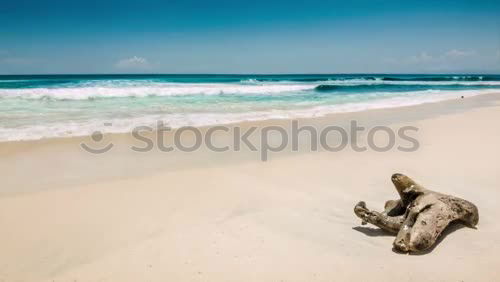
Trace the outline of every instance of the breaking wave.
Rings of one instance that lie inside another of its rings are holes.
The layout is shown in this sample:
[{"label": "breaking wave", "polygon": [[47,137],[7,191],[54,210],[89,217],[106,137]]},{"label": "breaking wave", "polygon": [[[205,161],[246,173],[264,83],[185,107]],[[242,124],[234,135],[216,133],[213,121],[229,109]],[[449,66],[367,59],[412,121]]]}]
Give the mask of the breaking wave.
[{"label": "breaking wave", "polygon": [[272,94],[287,93],[311,89],[314,89],[315,85],[284,85],[280,84],[272,85],[248,85],[226,84],[208,84],[172,85],[150,86],[118,87],[77,87],[55,88],[34,88],[12,89],[0,89],[0,98],[43,99],[66,100],[80,100],[106,98],[135,97],[162,96],[201,95],[220,95],[243,94],[261,95]]}]

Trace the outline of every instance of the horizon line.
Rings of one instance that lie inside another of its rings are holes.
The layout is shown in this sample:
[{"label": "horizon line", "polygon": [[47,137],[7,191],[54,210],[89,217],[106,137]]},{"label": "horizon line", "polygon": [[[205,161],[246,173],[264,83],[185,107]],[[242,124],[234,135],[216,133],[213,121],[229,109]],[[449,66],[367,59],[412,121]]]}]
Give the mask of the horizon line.
[{"label": "horizon line", "polygon": [[42,73],[20,74],[0,74],[0,76],[48,76],[65,75],[69,76],[88,75],[140,75],[144,76],[151,75],[169,75],[173,76],[178,75],[196,75],[217,76],[221,75],[234,76],[252,75],[259,76],[268,76],[291,75],[500,75],[500,73],[489,73],[473,72],[469,73],[461,72],[453,72],[447,73],[443,72],[429,73],[421,73],[399,72],[401,73],[393,72],[383,73],[369,72],[365,73],[361,72],[353,72],[347,73],[348,72],[344,73]]}]

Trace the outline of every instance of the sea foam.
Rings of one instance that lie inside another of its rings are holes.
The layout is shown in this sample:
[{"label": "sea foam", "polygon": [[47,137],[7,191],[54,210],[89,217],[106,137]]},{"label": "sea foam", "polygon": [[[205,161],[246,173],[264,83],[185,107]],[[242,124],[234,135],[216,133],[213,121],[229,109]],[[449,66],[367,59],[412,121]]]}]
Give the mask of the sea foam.
[{"label": "sea foam", "polygon": [[153,114],[124,118],[107,118],[50,122],[19,127],[0,127],[0,141],[36,140],[46,138],[81,136],[91,135],[95,130],[104,133],[125,133],[130,132],[138,126],[149,126],[154,129],[158,121],[162,121],[166,125],[172,128],[179,128],[185,126],[203,126],[228,124],[246,121],[254,121],[274,119],[287,119],[320,117],[330,114],[351,112],[407,106],[437,102],[457,98],[461,96],[470,97],[483,94],[495,93],[499,90],[487,89],[482,90],[442,91],[437,90],[417,91],[394,97],[387,97],[387,93],[372,93],[371,95],[384,98],[361,102],[355,102],[331,105],[324,105],[307,108],[284,110],[251,111],[238,113],[219,112],[175,113]]}]

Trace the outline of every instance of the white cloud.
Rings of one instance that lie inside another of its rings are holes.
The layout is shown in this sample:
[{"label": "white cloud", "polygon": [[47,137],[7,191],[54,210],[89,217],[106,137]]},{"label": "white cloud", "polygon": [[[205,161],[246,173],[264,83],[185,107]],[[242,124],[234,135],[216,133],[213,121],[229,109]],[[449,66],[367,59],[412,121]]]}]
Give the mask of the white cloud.
[{"label": "white cloud", "polygon": [[421,52],[420,54],[413,56],[410,57],[406,60],[408,63],[417,64],[425,63],[430,62],[435,59],[430,55],[426,52]]},{"label": "white cloud", "polygon": [[142,57],[133,56],[133,57],[120,60],[115,64],[115,67],[120,69],[127,70],[135,70],[142,71],[147,70],[151,68],[151,66],[147,59],[146,59]]},{"label": "white cloud", "polygon": [[444,63],[473,56],[476,54],[475,51],[467,51],[455,49],[450,50],[440,54],[431,55],[426,52],[421,52],[420,54],[412,56],[402,61],[410,64],[429,64]]},{"label": "white cloud", "polygon": [[447,58],[461,58],[470,56],[475,55],[475,51],[466,51],[454,49],[445,52],[444,57]]},{"label": "white cloud", "polygon": [[433,72],[440,71],[448,71],[461,70],[469,68],[476,68],[482,64],[481,57],[473,50],[450,49],[448,51],[440,53],[434,53],[422,52],[416,55],[410,56],[405,58],[391,59],[392,65],[396,66],[400,69],[404,70],[409,69],[413,71],[429,71]]}]

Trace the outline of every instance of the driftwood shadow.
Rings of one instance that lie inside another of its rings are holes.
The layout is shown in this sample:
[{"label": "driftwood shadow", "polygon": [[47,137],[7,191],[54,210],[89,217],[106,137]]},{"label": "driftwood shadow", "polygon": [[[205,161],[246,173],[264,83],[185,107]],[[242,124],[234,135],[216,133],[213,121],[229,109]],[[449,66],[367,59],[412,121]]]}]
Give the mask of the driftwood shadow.
[{"label": "driftwood shadow", "polygon": [[370,237],[383,237],[392,236],[396,236],[382,229],[369,227],[359,226],[355,226],[357,227],[353,227],[352,229],[362,233]]}]

